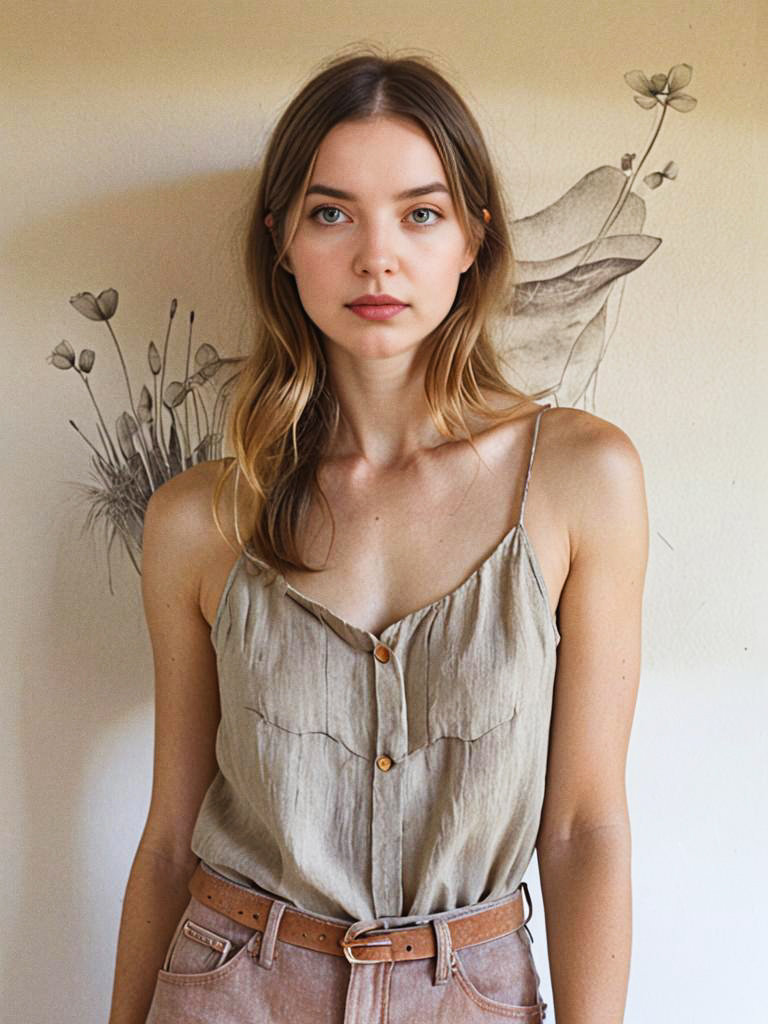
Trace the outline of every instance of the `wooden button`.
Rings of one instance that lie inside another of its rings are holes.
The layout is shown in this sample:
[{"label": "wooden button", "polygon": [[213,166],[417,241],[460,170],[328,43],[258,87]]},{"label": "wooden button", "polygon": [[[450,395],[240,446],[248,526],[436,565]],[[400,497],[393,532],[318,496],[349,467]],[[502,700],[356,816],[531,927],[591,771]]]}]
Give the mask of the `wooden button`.
[{"label": "wooden button", "polygon": [[389,662],[390,656],[390,651],[384,644],[379,643],[375,647],[373,652],[376,659],[383,663]]},{"label": "wooden button", "polygon": [[390,757],[386,755],[381,755],[376,759],[376,763],[380,770],[385,771],[389,771],[393,763]]}]

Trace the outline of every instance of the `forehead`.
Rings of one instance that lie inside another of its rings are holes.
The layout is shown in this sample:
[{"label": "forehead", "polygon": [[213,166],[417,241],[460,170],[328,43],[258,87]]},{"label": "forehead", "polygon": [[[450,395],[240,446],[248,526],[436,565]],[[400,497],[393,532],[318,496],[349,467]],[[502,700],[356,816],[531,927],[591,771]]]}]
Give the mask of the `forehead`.
[{"label": "forehead", "polygon": [[334,126],[320,144],[308,189],[320,184],[353,196],[362,201],[373,196],[393,199],[401,192],[429,184],[440,184],[448,189],[448,181],[438,153],[422,128],[411,121],[380,116],[358,121],[347,121]]}]

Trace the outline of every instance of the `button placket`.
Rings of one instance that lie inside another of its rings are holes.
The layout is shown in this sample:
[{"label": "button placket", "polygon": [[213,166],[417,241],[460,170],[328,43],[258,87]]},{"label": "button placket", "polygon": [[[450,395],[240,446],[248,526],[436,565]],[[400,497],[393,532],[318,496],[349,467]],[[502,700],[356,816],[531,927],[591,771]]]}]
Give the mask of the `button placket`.
[{"label": "button placket", "polygon": [[374,671],[374,696],[377,711],[376,754],[372,767],[372,894],[376,916],[393,916],[401,913],[403,896],[402,889],[403,775],[398,762],[403,759],[407,751],[407,719],[404,683],[400,663],[394,651],[376,639],[372,650]]}]

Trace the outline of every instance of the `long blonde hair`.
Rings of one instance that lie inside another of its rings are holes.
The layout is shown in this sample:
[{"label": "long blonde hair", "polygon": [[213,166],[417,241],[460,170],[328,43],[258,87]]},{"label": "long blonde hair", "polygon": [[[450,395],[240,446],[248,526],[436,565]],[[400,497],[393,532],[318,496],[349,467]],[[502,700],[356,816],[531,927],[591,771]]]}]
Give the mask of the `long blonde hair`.
[{"label": "long blonde hair", "polygon": [[[407,119],[421,127],[441,158],[451,196],[466,236],[478,247],[475,261],[461,277],[453,307],[431,336],[424,384],[426,401],[437,430],[448,439],[472,438],[465,419],[468,411],[497,422],[514,416],[514,407],[496,410],[485,401],[481,388],[503,393],[520,403],[549,392],[529,395],[513,387],[503,374],[501,358],[492,341],[493,322],[512,315],[514,264],[505,200],[478,123],[457,91],[428,59],[420,55],[386,57],[372,48],[327,59],[287,106],[268,139],[245,233],[244,270],[254,309],[253,347],[239,375],[228,418],[227,441],[236,455],[223,470],[214,490],[213,513],[218,530],[225,536],[216,510],[228,474],[236,470],[235,529],[239,543],[278,571],[287,566],[316,572],[299,554],[298,534],[313,493],[319,494],[334,521],[317,476],[318,467],[340,420],[338,402],[330,386],[319,332],[304,310],[293,277],[281,263],[294,237],[320,143],[334,125],[375,115]],[[247,481],[249,529],[241,535],[237,517],[237,481]],[[273,214],[272,232],[265,227],[266,214]],[[489,225],[482,219],[483,207],[491,213]]]}]

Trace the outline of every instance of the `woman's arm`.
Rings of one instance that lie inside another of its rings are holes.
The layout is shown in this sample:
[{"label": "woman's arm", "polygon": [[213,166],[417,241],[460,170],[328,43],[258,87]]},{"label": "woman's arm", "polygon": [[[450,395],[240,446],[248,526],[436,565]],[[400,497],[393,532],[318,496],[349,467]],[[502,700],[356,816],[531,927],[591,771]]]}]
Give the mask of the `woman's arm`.
[{"label": "woman's arm", "polygon": [[631,946],[631,845],[625,786],[626,757],[640,674],[642,600],[648,548],[647,508],[641,461],[631,441],[617,426],[593,416],[577,442],[569,495],[574,515],[569,573],[558,604],[560,633],[545,796],[537,847],[555,1011],[557,1024],[622,1024],[625,1009]]},{"label": "woman's arm", "polygon": [[152,495],[145,515],[142,566],[142,590],[145,613],[153,649],[155,676],[155,735],[153,783],[148,815],[126,888],[118,940],[109,1024],[145,1024],[160,966],[179,918],[190,899],[187,883],[198,861],[190,849],[190,839],[203,796],[216,773],[215,741],[220,715],[217,669],[208,625],[201,613],[199,601],[200,568],[211,547],[210,483],[211,469],[202,465],[171,479]]}]

